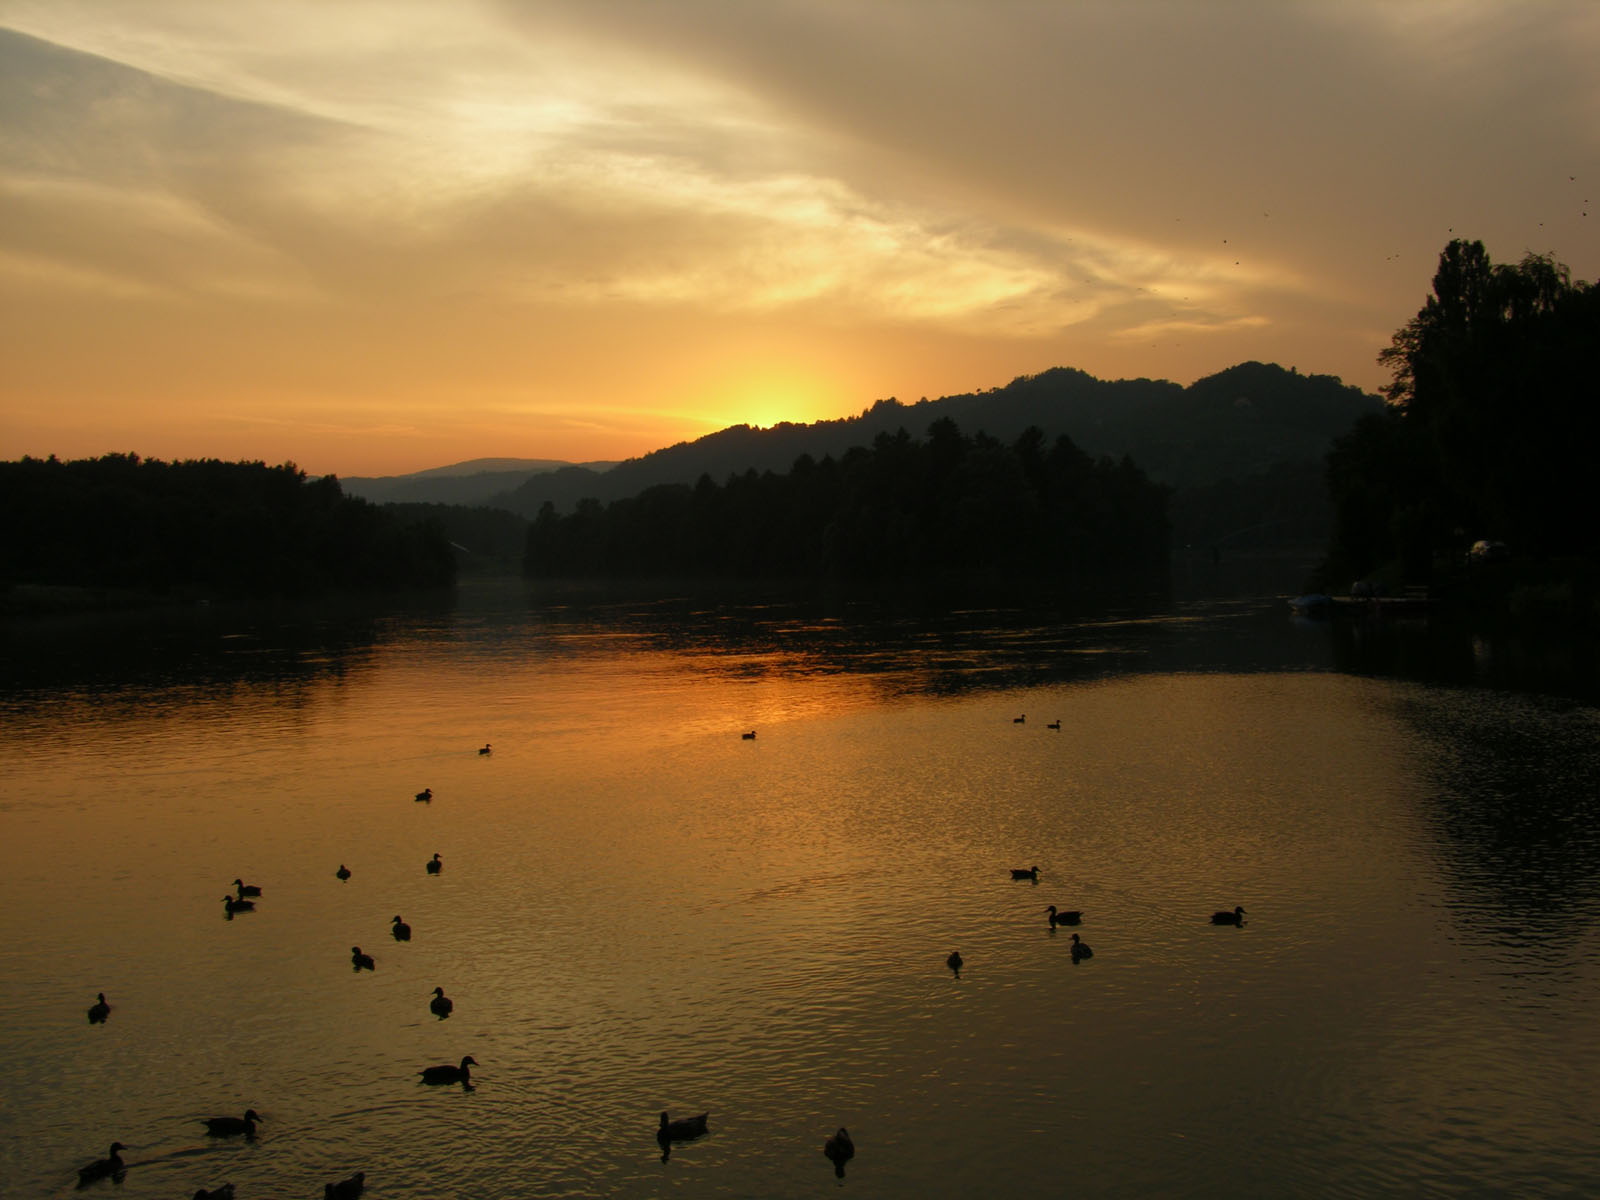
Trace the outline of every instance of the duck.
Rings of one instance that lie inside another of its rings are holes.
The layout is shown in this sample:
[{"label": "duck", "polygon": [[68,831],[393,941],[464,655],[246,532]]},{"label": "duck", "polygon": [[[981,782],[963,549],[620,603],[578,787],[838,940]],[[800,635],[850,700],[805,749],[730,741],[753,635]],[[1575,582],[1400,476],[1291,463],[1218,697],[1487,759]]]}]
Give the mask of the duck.
[{"label": "duck", "polygon": [[1047,729],[1051,730],[1060,731],[1062,726],[1061,720],[1057,719],[1058,720],[1048,723],[1047,724]]},{"label": "duck", "polygon": [[479,756],[488,756],[492,754],[492,749],[491,744],[485,743],[477,752]]},{"label": "duck", "polygon": [[959,951],[952,951],[946,960],[946,964],[958,977],[964,961]]},{"label": "duck", "polygon": [[834,1135],[826,1139],[822,1152],[834,1163],[836,1176],[843,1178],[845,1163],[854,1156],[855,1148],[846,1128],[841,1126]]},{"label": "duck", "polygon": [[656,1138],[662,1142],[694,1139],[707,1133],[708,1113],[702,1113],[696,1116],[669,1121],[669,1113],[662,1111]]},{"label": "duck", "polygon": [[442,868],[442,862],[439,854],[435,853],[430,861],[426,862],[425,869],[428,874],[436,875],[439,874]]},{"label": "duck", "polygon": [[342,881],[346,881],[350,878],[352,873],[345,864],[341,863],[336,873],[336,877]]},{"label": "duck", "polygon": [[450,1016],[453,1010],[453,1001],[444,995],[442,987],[435,987],[434,992],[434,997],[430,1002],[430,1011],[441,1020]]},{"label": "duck", "polygon": [[474,1058],[469,1055],[462,1058],[457,1066],[445,1064],[427,1067],[419,1072],[422,1084],[435,1085],[451,1084],[458,1082],[465,1086],[469,1085],[470,1074],[469,1067],[478,1065]]},{"label": "duck", "polygon": [[226,913],[230,916],[235,913],[252,911],[256,908],[253,901],[225,894],[224,901]]},{"label": "duck", "polygon": [[1014,724],[1024,724],[1026,720],[1025,713],[1012,719]]},{"label": "duck", "polygon": [[1213,925],[1226,925],[1239,926],[1243,924],[1243,915],[1245,910],[1240,906],[1236,906],[1232,911],[1222,910],[1213,913],[1210,920]]},{"label": "duck", "polygon": [[395,915],[392,919],[392,935],[395,941],[411,941],[411,927],[403,921],[400,915]]},{"label": "duck", "polygon": [[423,791],[416,793],[414,799],[419,802],[431,802],[433,795],[431,787],[427,787]]},{"label": "duck", "polygon": [[359,946],[352,946],[352,961],[354,970],[358,972],[363,969],[370,970],[375,970],[375,959],[370,955],[363,953]]},{"label": "duck", "polygon": [[99,992],[97,996],[97,1002],[87,1010],[88,1023],[103,1023],[109,1015],[110,1007],[103,992]]},{"label": "duck", "polygon": [[242,879],[236,878],[234,882],[239,898],[254,897],[258,897],[262,895],[262,890],[260,886],[245,884]]},{"label": "duck", "polygon": [[242,1118],[230,1117],[218,1117],[202,1119],[202,1123],[206,1125],[208,1134],[215,1136],[254,1135],[256,1122],[263,1119],[254,1109],[248,1109]]},{"label": "duck", "polygon": [[120,1151],[126,1148],[121,1142],[113,1142],[110,1146],[106,1157],[95,1161],[79,1169],[80,1187],[104,1177],[119,1174],[125,1167],[124,1161],[120,1156]]},{"label": "duck", "polygon": [[1078,934],[1074,933],[1071,937],[1071,954],[1074,962],[1092,957],[1094,952],[1089,945],[1081,941]]},{"label": "duck", "polygon": [[198,1189],[194,1195],[193,1200],[234,1200],[234,1185],[230,1183],[225,1183],[210,1191],[204,1188]]},{"label": "duck", "polygon": [[756,731],[752,730],[741,734],[742,740],[755,740],[756,736]]},{"label": "duck", "polygon": [[1048,906],[1049,922],[1051,928],[1061,925],[1077,925],[1081,923],[1082,914],[1081,910],[1072,910],[1058,911],[1055,905]]},{"label": "duck", "polygon": [[1011,869],[1011,878],[1014,880],[1029,880],[1037,883],[1038,877],[1039,867],[1036,865],[1028,869]]},{"label": "duck", "polygon": [[325,1184],[324,1200],[352,1200],[361,1195],[364,1189],[364,1172],[357,1172],[351,1176],[338,1182]]}]

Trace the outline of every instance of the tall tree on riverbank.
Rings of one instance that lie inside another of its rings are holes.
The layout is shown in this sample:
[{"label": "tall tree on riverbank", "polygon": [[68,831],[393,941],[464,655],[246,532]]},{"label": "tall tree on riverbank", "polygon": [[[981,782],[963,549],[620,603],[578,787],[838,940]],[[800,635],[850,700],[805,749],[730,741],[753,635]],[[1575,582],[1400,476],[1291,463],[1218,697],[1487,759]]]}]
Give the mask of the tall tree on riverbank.
[{"label": "tall tree on riverbank", "polygon": [[1548,255],[1527,255],[1516,265],[1492,263],[1481,242],[1452,241],[1443,250],[1427,301],[1378,358],[1393,374],[1386,412],[1363,419],[1330,453],[1327,471],[1337,522],[1328,563],[1333,578],[1355,578],[1382,570],[1411,582],[1426,582],[1480,538],[1501,541],[1525,558],[1596,557],[1600,547],[1591,479],[1600,431],[1600,288],[1572,280],[1568,269]]}]

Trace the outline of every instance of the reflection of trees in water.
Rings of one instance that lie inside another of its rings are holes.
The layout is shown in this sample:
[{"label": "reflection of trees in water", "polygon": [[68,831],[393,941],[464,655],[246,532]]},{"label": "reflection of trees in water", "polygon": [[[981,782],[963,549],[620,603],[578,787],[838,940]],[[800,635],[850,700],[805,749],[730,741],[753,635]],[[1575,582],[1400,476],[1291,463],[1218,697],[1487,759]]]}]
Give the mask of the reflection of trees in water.
[{"label": "reflection of trees in water", "polygon": [[1442,849],[1447,883],[1458,892],[1461,911],[1481,917],[1484,929],[1531,937],[1569,938],[1579,932],[1576,916],[1600,917],[1600,801],[1593,782],[1600,770],[1600,717],[1594,710],[1540,697],[1483,690],[1430,692],[1399,704],[1398,713],[1424,738],[1437,784],[1427,817],[1435,830],[1434,843]]},{"label": "reflection of trees in water", "polygon": [[163,692],[199,693],[220,698],[254,690],[269,690],[285,703],[295,704],[314,683],[340,677],[369,664],[378,646],[391,635],[392,621],[368,611],[323,605],[313,608],[276,608],[260,611],[221,606],[82,615],[17,622],[0,628],[0,644],[7,667],[3,694],[8,705],[23,709],[76,696],[99,707],[148,704]]}]

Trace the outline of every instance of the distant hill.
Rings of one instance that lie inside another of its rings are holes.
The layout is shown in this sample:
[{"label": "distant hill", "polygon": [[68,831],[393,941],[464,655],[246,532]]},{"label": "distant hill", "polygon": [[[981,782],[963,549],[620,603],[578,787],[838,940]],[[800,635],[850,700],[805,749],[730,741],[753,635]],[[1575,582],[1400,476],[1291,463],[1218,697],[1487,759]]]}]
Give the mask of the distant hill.
[{"label": "distant hill", "polygon": [[[518,487],[536,475],[574,467],[570,462],[558,460],[507,458],[481,458],[398,476],[339,478],[344,493],[376,503],[400,503],[478,505]],[[578,469],[600,472],[615,466],[610,462],[593,462]]]},{"label": "distant hill", "polygon": [[662,483],[694,483],[703,473],[717,482],[749,470],[787,472],[801,455],[841,457],[850,447],[870,445],[881,432],[892,435],[902,428],[920,440],[934,421],[948,417],[967,435],[981,431],[1008,443],[1031,425],[1040,428],[1049,440],[1065,434],[1091,456],[1131,457],[1152,480],[1185,490],[1282,471],[1288,466],[1314,475],[1320,493],[1321,462],[1334,438],[1348,431],[1360,416],[1381,410],[1382,400],[1330,376],[1306,375],[1271,364],[1249,361],[1184,387],[1168,381],[1138,380],[1103,381],[1076,369],[1059,368],[1015,379],[1006,387],[908,404],[882,399],[857,416],[807,425],[784,423],[764,430],[741,424],[619,464],[604,472],[571,465],[526,479],[488,502],[532,519],[546,500],[565,513],[586,497],[610,503]]}]

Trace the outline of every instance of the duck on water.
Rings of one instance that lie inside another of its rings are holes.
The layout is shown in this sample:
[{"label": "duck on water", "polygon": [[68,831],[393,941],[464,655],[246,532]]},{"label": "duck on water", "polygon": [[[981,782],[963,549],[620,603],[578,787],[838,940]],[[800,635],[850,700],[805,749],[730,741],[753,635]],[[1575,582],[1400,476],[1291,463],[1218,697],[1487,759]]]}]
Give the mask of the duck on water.
[{"label": "duck on water", "polygon": [[834,1135],[826,1139],[822,1152],[834,1163],[836,1177],[844,1178],[844,1165],[855,1155],[855,1148],[846,1128],[841,1126]]},{"label": "duck on water", "polygon": [[1236,906],[1232,911],[1222,910],[1213,913],[1210,919],[1210,924],[1219,925],[1242,926],[1243,922],[1244,909],[1240,906]]},{"label": "duck on water", "polygon": [[110,1146],[106,1157],[90,1163],[79,1170],[79,1187],[109,1176],[120,1176],[126,1166],[119,1152],[128,1148],[119,1142],[113,1142]]},{"label": "duck on water", "polygon": [[435,1085],[446,1085],[460,1082],[464,1087],[470,1086],[470,1067],[478,1065],[474,1058],[469,1055],[463,1057],[456,1067],[448,1064],[432,1066],[422,1069],[419,1073],[422,1084]]},{"label": "duck on water", "polygon": [[88,1023],[104,1023],[109,1015],[110,1009],[104,992],[99,992],[97,996],[97,1002],[87,1010]]},{"label": "duck on water", "polygon": [[221,1137],[241,1135],[254,1136],[257,1122],[263,1119],[253,1108],[247,1110],[242,1118],[227,1116],[202,1119],[209,1135]]}]

